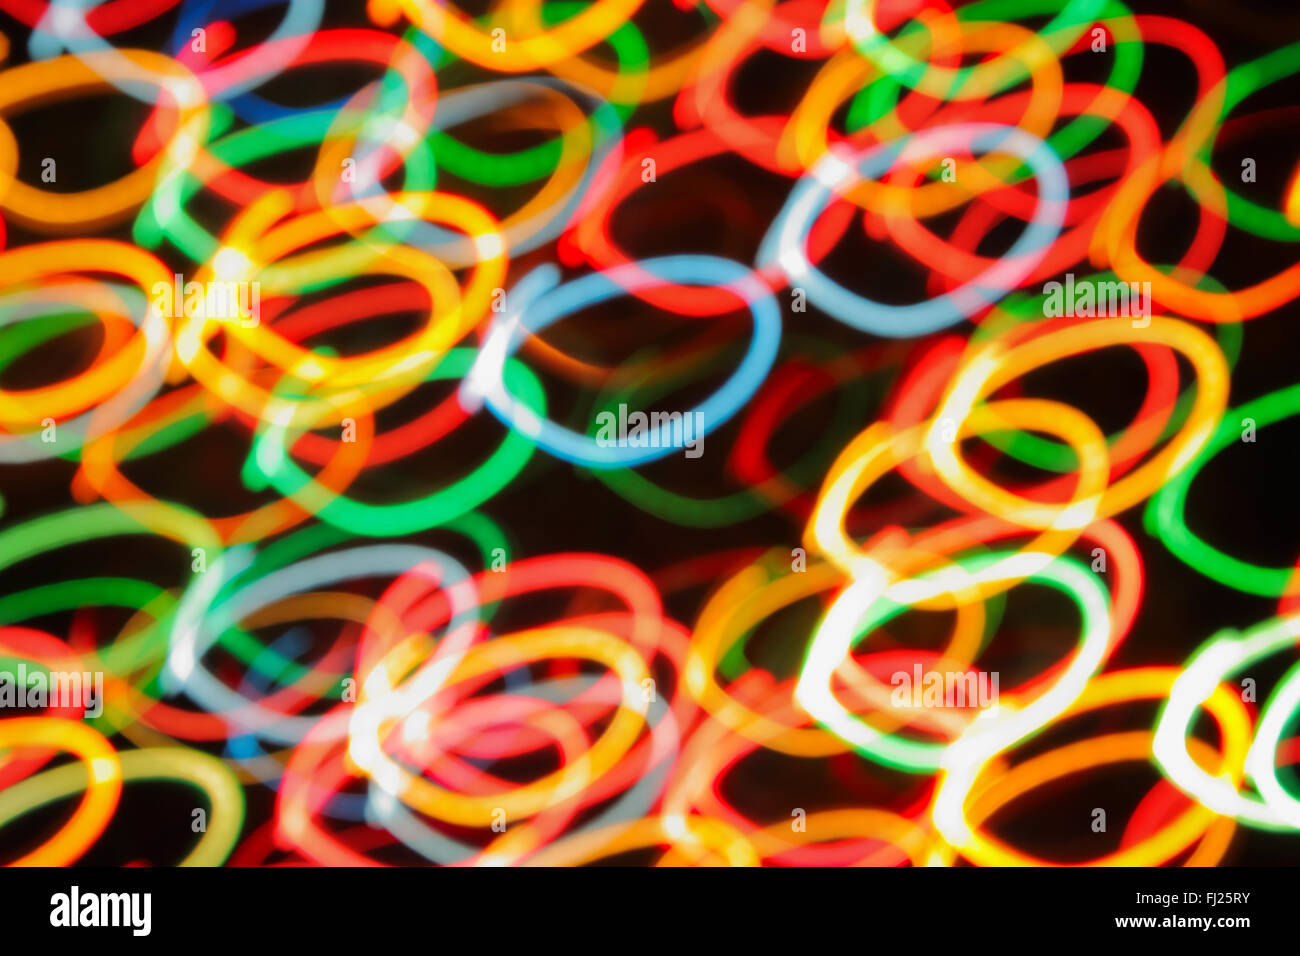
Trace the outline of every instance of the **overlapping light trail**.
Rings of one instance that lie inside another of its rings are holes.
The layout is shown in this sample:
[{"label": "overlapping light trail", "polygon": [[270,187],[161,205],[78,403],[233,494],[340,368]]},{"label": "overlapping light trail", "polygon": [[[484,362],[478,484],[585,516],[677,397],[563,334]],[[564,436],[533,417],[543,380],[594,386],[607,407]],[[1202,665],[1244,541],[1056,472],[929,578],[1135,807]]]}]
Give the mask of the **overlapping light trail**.
[{"label": "overlapping light trail", "polygon": [[[1217,269],[1243,239],[1285,250],[1300,242],[1300,176],[1273,198],[1236,180],[1236,144],[1295,112],[1251,107],[1250,98],[1300,72],[1300,43],[1233,65],[1201,26],[1107,0],[596,0],[503,0],[473,14],[433,0],[373,0],[346,21],[320,0],[0,1],[0,493],[0,669],[104,674],[103,713],[63,703],[0,712],[0,827],[11,864],[73,864],[89,858],[147,780],[185,784],[207,823],[177,822],[175,864],[572,865],[631,855],[669,865],[1216,864],[1242,835],[1300,831],[1294,724],[1300,713],[1300,576],[1208,541],[1187,506],[1197,476],[1242,435],[1297,415],[1300,384],[1237,396],[1242,335],[1300,295],[1300,263],[1236,288]],[[1118,764],[1143,764],[1154,785],[1084,860],[995,826],[1037,789],[1084,781]],[[1152,553],[1219,587],[1278,602],[1273,616],[1236,630],[1155,640],[1140,621]],[[537,504],[529,525],[557,541],[594,488],[661,535],[738,532],[676,562],[629,536],[619,553],[539,548],[504,517],[534,495],[538,474],[568,491]],[[49,177],[21,122],[93,96],[143,119],[107,138],[57,134],[101,170],[128,156],[130,171],[110,182]],[[1105,386],[1135,391],[1136,414],[1109,435],[1086,405],[1050,396],[1053,370],[1083,359],[1095,370],[1127,349],[1146,372]],[[623,406],[698,414],[712,465],[682,481],[681,449],[661,441],[599,442],[597,416]],[[996,707],[901,708],[889,675],[914,670],[1004,676]],[[638,255],[639,240],[693,204],[753,232],[749,256],[694,244]],[[1149,283],[1149,316],[1045,312],[1045,283]],[[1143,103],[1152,49],[1172,49],[1195,80],[1184,115]],[[762,753],[811,768],[798,785],[771,778],[772,800],[739,800],[729,778]],[[1171,189],[1195,207],[1194,227],[1153,252],[1138,234]],[[878,260],[919,278],[924,295],[881,301],[844,262]],[[772,215],[714,188],[722,160],[769,178]],[[1073,644],[1029,655],[1034,673],[1008,666],[1044,606]],[[321,76],[362,77],[333,101],[302,106],[302,90]],[[927,614],[952,629],[937,649],[890,625]],[[21,491],[53,474],[62,504],[28,507]],[[1151,640],[1160,662],[1117,663],[1120,647]],[[1243,695],[1241,676],[1268,661],[1283,676]],[[53,353],[91,344],[67,374],[42,369]],[[257,291],[256,308],[204,296],[211,287]],[[54,830],[29,836],[30,820],[61,807]],[[215,483],[232,491],[226,508],[192,492]],[[775,642],[792,665],[783,670],[756,647]],[[780,84],[754,78],[779,60]],[[793,440],[784,424],[817,422]]]}]

